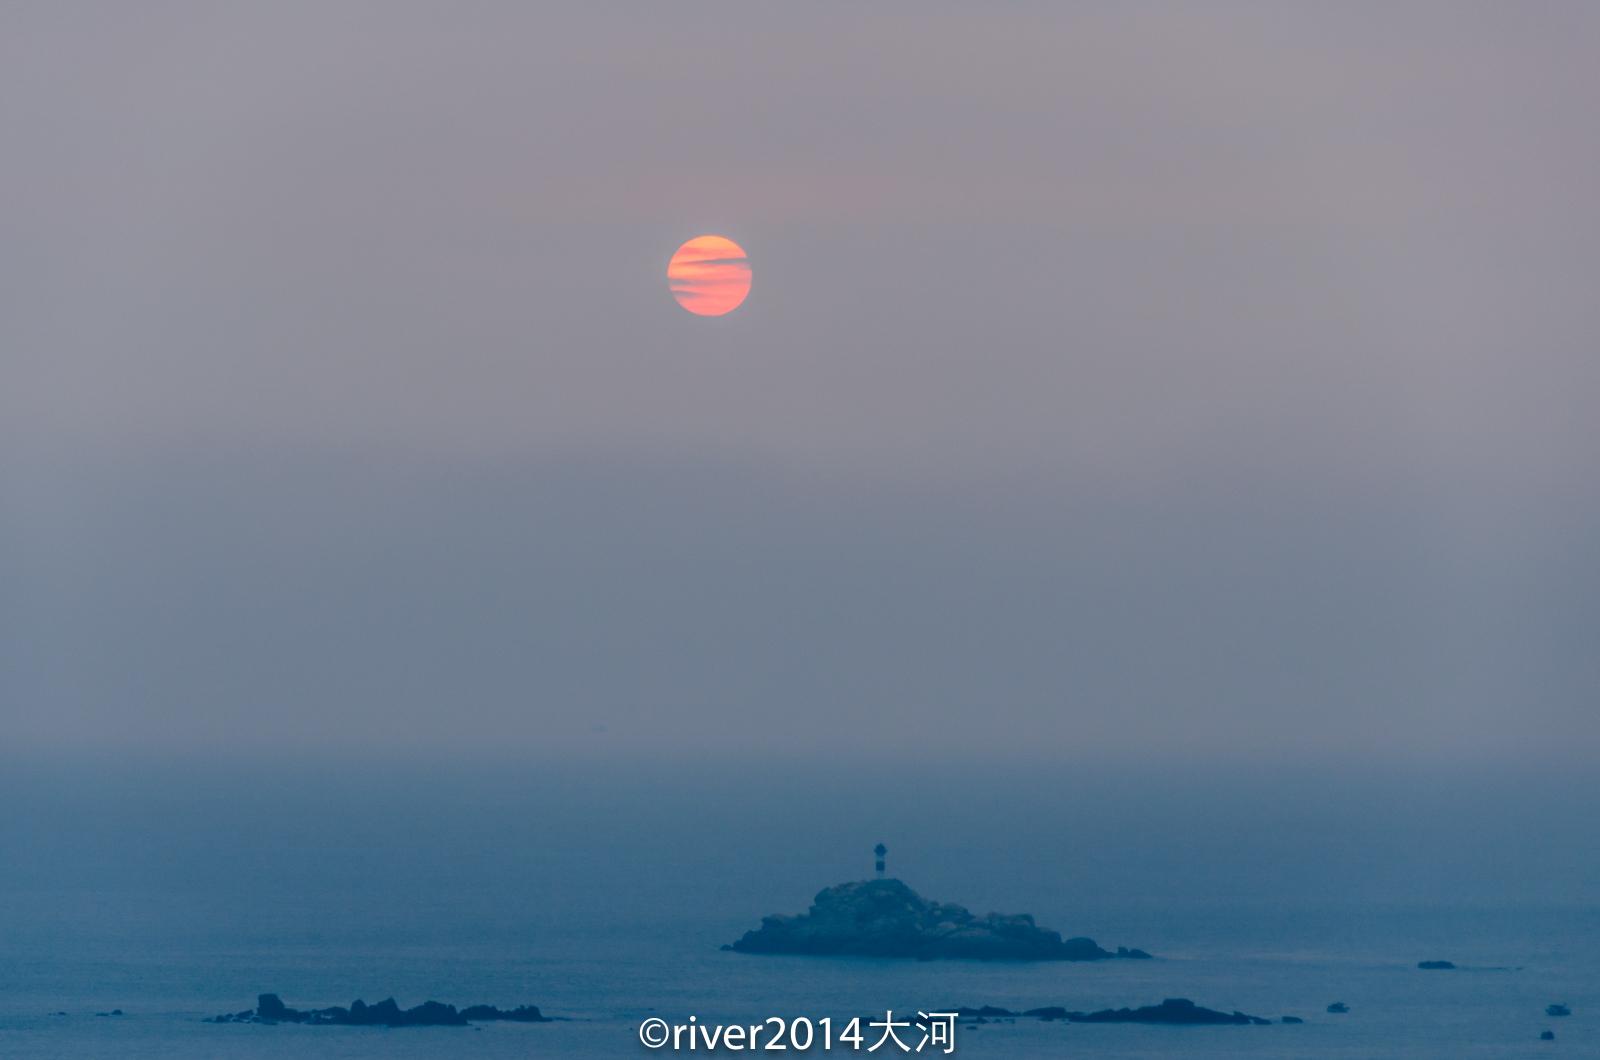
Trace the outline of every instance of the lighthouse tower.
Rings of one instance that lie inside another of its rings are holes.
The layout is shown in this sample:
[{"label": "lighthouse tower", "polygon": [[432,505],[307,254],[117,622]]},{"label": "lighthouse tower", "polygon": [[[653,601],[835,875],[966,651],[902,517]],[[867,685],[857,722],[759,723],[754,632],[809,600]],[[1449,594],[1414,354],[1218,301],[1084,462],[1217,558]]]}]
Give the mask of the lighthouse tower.
[{"label": "lighthouse tower", "polygon": [[874,848],[876,876],[881,879],[885,877],[885,860],[887,849],[885,845],[880,842]]}]

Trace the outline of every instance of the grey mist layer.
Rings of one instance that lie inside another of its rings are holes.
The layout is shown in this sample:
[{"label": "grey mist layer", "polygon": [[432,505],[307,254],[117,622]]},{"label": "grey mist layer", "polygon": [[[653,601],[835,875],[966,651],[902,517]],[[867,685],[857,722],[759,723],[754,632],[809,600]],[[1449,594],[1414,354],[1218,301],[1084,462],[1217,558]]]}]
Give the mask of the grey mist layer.
[{"label": "grey mist layer", "polygon": [[[1600,335],[1600,122],[1594,5],[742,5],[6,4],[0,18],[0,722],[9,751],[434,748],[583,756],[812,754],[1065,759],[1591,759],[1599,749]],[[706,231],[737,238],[754,263],[751,299],[727,319],[692,319],[669,299],[664,264],[678,242]]]}]

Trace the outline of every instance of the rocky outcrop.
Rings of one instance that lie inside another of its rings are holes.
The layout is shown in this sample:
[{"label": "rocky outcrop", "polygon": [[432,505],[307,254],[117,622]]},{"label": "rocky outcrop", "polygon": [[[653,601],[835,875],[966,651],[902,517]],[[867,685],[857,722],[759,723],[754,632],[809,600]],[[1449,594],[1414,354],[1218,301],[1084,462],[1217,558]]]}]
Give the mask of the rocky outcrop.
[{"label": "rocky outcrop", "polygon": [[1424,960],[1417,964],[1418,968],[1424,970],[1453,970],[1457,967],[1453,962],[1446,960]]},{"label": "rocky outcrop", "polygon": [[536,1006],[526,1005],[507,1011],[488,1005],[475,1005],[459,1011],[455,1006],[429,1000],[410,1009],[401,1009],[392,997],[371,1006],[358,999],[348,1008],[337,1006],[322,1009],[300,1010],[287,1007],[277,994],[261,994],[256,1009],[217,1016],[205,1021],[213,1023],[299,1023],[316,1025],[399,1026],[462,1026],[479,1021],[549,1022]]},{"label": "rocky outcrop", "polygon": [[1327,1006],[1326,1011],[1331,1014],[1348,1014],[1350,1010],[1347,1004],[1343,1002],[1334,1002]]},{"label": "rocky outcrop", "polygon": [[1074,1022],[1095,1023],[1213,1024],[1268,1025],[1272,1022],[1263,1018],[1247,1015],[1237,1011],[1227,1013],[1202,1007],[1185,998],[1169,998],[1156,1005],[1132,1009],[1103,1010],[1091,1013],[1069,1013],[1068,1019]]},{"label": "rocky outcrop", "polygon": [[1087,937],[1063,939],[1058,932],[1038,927],[1030,914],[976,916],[962,906],[926,900],[898,879],[883,879],[835,885],[818,893],[807,913],[793,916],[774,915],[763,918],[762,925],[723,949],[746,953],[1003,960],[1093,960],[1113,958],[1149,958],[1145,951],[1121,947],[1114,952],[1103,949]]},{"label": "rocky outcrop", "polygon": [[[1061,1006],[1040,1007],[1019,1012],[996,1006],[960,1006],[953,1010],[962,1022],[984,1023],[992,1020],[1030,1017],[1045,1021],[1065,1020],[1070,1022],[1093,1023],[1214,1024],[1269,1025],[1272,1021],[1236,1011],[1229,1013],[1198,1006],[1187,998],[1168,998],[1159,1004],[1137,1008],[1106,1009],[1093,1012],[1071,1011]],[[1285,1017],[1285,1022],[1304,1022],[1294,1017]]]}]

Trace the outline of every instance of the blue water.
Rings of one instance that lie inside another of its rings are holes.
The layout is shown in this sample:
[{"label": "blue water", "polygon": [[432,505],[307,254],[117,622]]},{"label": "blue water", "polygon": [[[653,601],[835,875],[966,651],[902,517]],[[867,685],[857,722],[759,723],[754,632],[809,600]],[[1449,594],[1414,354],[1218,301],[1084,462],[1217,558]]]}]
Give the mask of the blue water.
[{"label": "blue water", "polygon": [[[1306,1018],[1303,1026],[1177,1028],[1004,1022],[958,1032],[958,1055],[1434,1057],[1600,1056],[1600,915],[1590,835],[1564,828],[1573,790],[1560,784],[1484,791],[1483,782],[1365,778],[1359,784],[1302,786],[1273,775],[1116,782],[1108,777],[963,775],[919,788],[913,773],[862,780],[849,774],[687,775],[550,769],[481,771],[405,766],[353,774],[341,769],[286,775],[246,770],[26,769],[0,784],[9,807],[0,903],[0,1056],[643,1056],[635,1031],[643,1018],[751,1023],[772,1015],[834,1017],[961,1005],[1118,1007],[1183,995],[1210,1007]],[[1032,911],[1043,924],[1153,951],[1159,960],[1015,965],[740,956],[717,949],[770,911],[800,911],[820,886],[862,874],[868,847],[887,839],[892,869],[928,895],[986,910]],[[397,1030],[202,1024],[203,1017],[248,1007],[265,990],[300,1008],[378,999],[539,1005],[559,1023]],[[1453,959],[1458,971],[1418,971],[1418,959]],[[1571,1003],[1572,1018],[1546,1017],[1551,1001]],[[1344,1017],[1323,1012],[1336,999],[1352,1008]]]}]

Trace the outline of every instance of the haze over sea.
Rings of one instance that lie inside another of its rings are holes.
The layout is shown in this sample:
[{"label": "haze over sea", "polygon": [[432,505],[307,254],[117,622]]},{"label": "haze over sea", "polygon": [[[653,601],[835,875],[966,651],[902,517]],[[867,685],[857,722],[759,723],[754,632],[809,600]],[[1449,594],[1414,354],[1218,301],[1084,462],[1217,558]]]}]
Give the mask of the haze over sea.
[{"label": "haze over sea", "polygon": [[[1067,1046],[1098,1056],[1549,1056],[1537,1033],[1553,1026],[1563,1056],[1600,1049],[1600,920],[1595,891],[1600,865],[1586,829],[1596,781],[1575,772],[1453,767],[1066,765],[981,768],[949,759],[879,765],[853,748],[828,762],[680,760],[607,764],[330,757],[296,767],[267,765],[246,752],[202,762],[131,758],[8,765],[0,784],[4,822],[0,881],[0,1056],[634,1056],[642,1018],[750,1022],[769,1016],[839,1016],[963,1005],[1114,1007],[1183,996],[1214,1008],[1306,1018],[1303,1026],[1177,1028],[1020,1022],[960,1030],[959,1053],[982,1056],[1060,1055]],[[928,896],[986,911],[1032,912],[1042,925],[1156,953],[1149,962],[1010,964],[753,957],[718,950],[769,912],[801,912],[821,886],[868,875],[873,842],[889,844],[891,871]],[[398,1030],[201,1024],[202,1017],[249,1007],[268,990],[301,1007],[375,1000],[534,1003],[568,1023]],[[1453,959],[1456,972],[1419,972],[1417,960]],[[1574,1017],[1551,1020],[1542,1011],[1552,1001],[1570,1002]],[[1352,1007],[1345,1017],[1323,1012],[1338,999]]]},{"label": "haze over sea", "polygon": [[[1302,1025],[1177,1027],[1016,1022],[961,1030],[963,1056],[1600,1057],[1600,651],[1600,121],[1600,3],[1408,0],[1393,4],[1067,3],[676,4],[9,0],[0,4],[0,1057],[635,1056],[641,1019],[837,1018],[958,1006],[1147,1006],[1170,996]],[[1039,964],[810,959],[721,952],[768,913],[800,913],[823,887],[868,876],[880,841],[891,873],[926,897],[1151,952],[1157,959]],[[540,1006],[560,1022],[401,1029],[201,1023],[272,992],[297,1009],[381,1001]],[[736,256],[671,260],[686,245]]]}]

